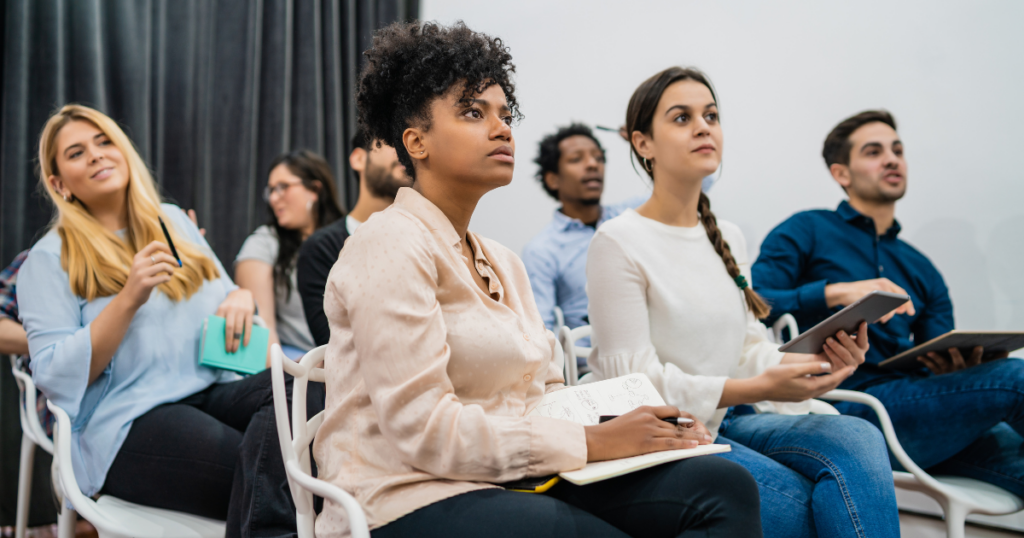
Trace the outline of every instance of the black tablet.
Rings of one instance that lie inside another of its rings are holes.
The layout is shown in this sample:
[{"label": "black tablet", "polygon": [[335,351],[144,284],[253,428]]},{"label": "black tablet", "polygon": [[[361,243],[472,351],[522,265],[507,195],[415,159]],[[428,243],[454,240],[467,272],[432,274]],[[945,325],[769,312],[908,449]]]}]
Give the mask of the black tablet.
[{"label": "black tablet", "polygon": [[1015,351],[1024,347],[1024,332],[1018,331],[967,331],[953,330],[880,363],[878,365],[889,369],[904,370],[921,368],[926,366],[916,360],[918,356],[925,355],[929,352],[938,352],[946,356],[950,348],[959,348],[965,359],[969,358],[975,346],[984,346],[984,361],[999,353]]},{"label": "black tablet", "polygon": [[822,352],[827,338],[832,337],[841,330],[850,335],[854,335],[862,322],[873,323],[898,307],[910,300],[910,296],[880,291],[872,291],[861,298],[780,347],[779,351],[796,353],[815,354]]}]

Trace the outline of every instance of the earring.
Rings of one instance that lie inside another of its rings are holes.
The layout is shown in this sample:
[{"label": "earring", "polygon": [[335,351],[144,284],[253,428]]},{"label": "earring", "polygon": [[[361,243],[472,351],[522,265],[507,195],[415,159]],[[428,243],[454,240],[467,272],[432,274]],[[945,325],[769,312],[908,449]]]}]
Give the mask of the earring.
[{"label": "earring", "polygon": [[652,170],[650,166],[650,162],[647,158],[642,158],[642,163],[646,171],[652,173]]},{"label": "earring", "polygon": [[68,202],[68,198],[66,194],[62,194],[62,197],[65,202]]},{"label": "earring", "polygon": [[420,153],[421,155],[425,153],[425,151],[421,151]]},{"label": "earring", "polygon": [[313,200],[308,200],[306,207],[307,212],[310,212],[312,209],[314,202]]}]

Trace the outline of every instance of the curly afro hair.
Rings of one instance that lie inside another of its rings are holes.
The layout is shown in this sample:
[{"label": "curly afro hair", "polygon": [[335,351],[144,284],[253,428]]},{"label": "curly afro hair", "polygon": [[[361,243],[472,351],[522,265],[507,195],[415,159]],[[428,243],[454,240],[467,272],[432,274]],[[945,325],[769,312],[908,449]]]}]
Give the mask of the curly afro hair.
[{"label": "curly afro hair", "polygon": [[515,69],[509,50],[501,39],[471,30],[460,20],[453,25],[448,27],[433,22],[394,23],[375,33],[371,48],[365,52],[367,64],[361,74],[356,97],[359,114],[358,122],[369,140],[379,140],[396,148],[399,159],[414,180],[415,168],[402,140],[403,132],[410,126],[416,125],[430,129],[429,105],[434,99],[444,96],[457,84],[462,84],[462,98],[467,99],[495,84],[501,86],[514,121],[522,118],[515,96],[511,76]]},{"label": "curly afro hair", "polygon": [[557,201],[559,197],[557,190],[549,188],[544,179],[545,174],[549,172],[557,174],[559,170],[559,162],[561,155],[559,145],[563,140],[572,136],[585,136],[591,138],[604,155],[605,150],[588,126],[578,123],[573,123],[567,126],[561,127],[555,132],[544,137],[539,144],[538,155],[534,161],[539,167],[536,177],[543,188],[549,195]]}]

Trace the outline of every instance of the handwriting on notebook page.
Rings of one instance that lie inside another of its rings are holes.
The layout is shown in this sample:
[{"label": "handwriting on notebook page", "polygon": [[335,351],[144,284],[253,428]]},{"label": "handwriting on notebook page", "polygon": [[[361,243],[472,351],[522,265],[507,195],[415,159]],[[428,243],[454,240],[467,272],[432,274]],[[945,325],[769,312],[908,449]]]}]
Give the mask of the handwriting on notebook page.
[{"label": "handwriting on notebook page", "polygon": [[665,402],[645,374],[631,374],[629,375],[567,388],[547,394],[540,403],[530,414],[571,421],[586,425],[598,424],[600,415],[621,415],[645,405],[658,406]]}]

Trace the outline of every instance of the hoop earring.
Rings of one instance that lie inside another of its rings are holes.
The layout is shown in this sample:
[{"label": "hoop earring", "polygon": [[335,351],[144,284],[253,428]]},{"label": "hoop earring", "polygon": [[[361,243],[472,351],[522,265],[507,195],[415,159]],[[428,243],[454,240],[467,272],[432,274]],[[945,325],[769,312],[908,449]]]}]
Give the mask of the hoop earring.
[{"label": "hoop earring", "polygon": [[650,173],[653,173],[651,168],[650,166],[650,162],[647,158],[642,158],[642,163],[644,167],[644,169]]}]

